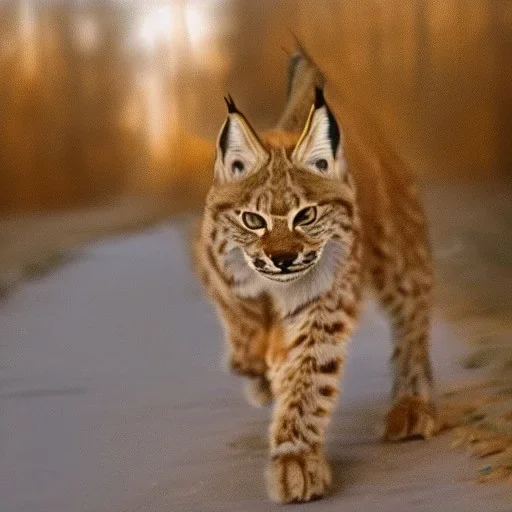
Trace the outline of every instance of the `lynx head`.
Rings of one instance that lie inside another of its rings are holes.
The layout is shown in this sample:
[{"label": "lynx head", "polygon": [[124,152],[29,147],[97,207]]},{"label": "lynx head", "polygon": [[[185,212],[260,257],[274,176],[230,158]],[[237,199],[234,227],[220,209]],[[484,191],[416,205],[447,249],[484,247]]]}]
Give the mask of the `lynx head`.
[{"label": "lynx head", "polygon": [[315,100],[302,134],[274,132],[260,138],[231,99],[226,99],[229,113],[217,139],[217,152],[214,171],[214,183],[207,200],[207,207],[212,219],[234,249],[241,249],[248,266],[272,281],[286,282],[299,278],[320,261],[325,247],[333,239],[343,245],[349,245],[351,240],[354,192],[345,168],[339,126],[325,101],[322,89],[316,89]]}]

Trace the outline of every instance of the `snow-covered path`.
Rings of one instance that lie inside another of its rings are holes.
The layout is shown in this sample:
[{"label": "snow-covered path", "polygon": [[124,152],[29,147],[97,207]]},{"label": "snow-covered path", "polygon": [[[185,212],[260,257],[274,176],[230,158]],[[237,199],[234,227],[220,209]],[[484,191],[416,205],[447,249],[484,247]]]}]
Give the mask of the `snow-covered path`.
[{"label": "snow-covered path", "polygon": [[[266,434],[269,410],[253,409],[245,402],[239,380],[220,371],[222,340],[215,314],[190,271],[185,230],[176,226],[161,226],[140,235],[118,238],[89,247],[79,260],[47,276],[19,287],[0,308],[0,511],[5,512],[81,512],[268,511],[281,509],[267,501],[263,476],[266,460]],[[471,482],[475,469],[465,453],[449,450],[449,434],[426,443],[420,441],[394,445],[381,444],[378,439],[390,385],[388,372],[389,338],[386,320],[369,305],[350,351],[342,399],[330,430],[328,452],[333,463],[334,489],[328,498],[296,509],[311,511],[508,511],[512,510],[509,491],[500,486],[477,486]],[[437,319],[434,331],[434,358],[438,377],[444,384],[464,375],[456,364],[461,350],[448,325]]]}]

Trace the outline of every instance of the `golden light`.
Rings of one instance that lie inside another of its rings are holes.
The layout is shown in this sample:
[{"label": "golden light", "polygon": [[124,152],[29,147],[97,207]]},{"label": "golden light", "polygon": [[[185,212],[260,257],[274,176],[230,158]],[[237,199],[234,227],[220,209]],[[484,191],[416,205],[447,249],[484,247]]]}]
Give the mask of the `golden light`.
[{"label": "golden light", "polygon": [[207,36],[209,36],[212,30],[211,24],[205,12],[204,5],[200,6],[198,2],[188,3],[185,9],[185,22],[188,35],[191,45],[194,50],[198,48]]},{"label": "golden light", "polygon": [[80,17],[76,22],[75,28],[76,34],[77,42],[81,50],[85,52],[89,52],[95,49],[99,42],[100,35],[97,21],[90,17]]},{"label": "golden light", "polygon": [[160,43],[164,41],[170,41],[172,37],[175,26],[176,10],[176,5],[167,5],[152,9],[144,15],[137,29],[136,40],[145,50],[152,51]]},{"label": "golden light", "polygon": [[36,70],[36,22],[37,24],[35,9],[33,3],[29,0],[25,0],[19,3],[20,34],[23,56],[23,65],[24,71],[29,78],[33,77]]}]

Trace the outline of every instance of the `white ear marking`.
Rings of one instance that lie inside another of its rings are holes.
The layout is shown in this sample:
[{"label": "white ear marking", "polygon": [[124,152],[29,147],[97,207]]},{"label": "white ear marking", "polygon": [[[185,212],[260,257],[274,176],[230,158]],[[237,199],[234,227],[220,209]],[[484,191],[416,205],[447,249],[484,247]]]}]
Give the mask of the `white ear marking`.
[{"label": "white ear marking", "polygon": [[217,153],[214,171],[215,179],[221,182],[226,182],[235,180],[244,177],[260,168],[263,163],[267,160],[268,156],[257,136],[243,115],[237,109],[230,95],[229,99],[225,98],[228,108],[228,116],[222,127],[217,140]]},{"label": "white ear marking", "polygon": [[337,123],[325,101],[322,90],[317,87],[315,95],[315,102],[311,109],[307,122],[292,155],[292,159],[298,164],[305,167],[313,172],[329,177],[342,177],[345,164],[340,146],[341,140],[341,134]]}]

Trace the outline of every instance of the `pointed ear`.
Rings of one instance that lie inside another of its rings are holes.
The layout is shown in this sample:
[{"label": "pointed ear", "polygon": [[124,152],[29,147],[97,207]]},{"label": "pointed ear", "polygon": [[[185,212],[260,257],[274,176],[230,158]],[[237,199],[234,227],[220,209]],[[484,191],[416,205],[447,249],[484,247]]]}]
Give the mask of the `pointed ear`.
[{"label": "pointed ear", "polygon": [[238,111],[232,98],[229,96],[225,99],[228,109],[228,116],[222,127],[217,140],[217,150],[215,166],[214,170],[215,180],[220,183],[224,183],[245,177],[250,174],[258,170],[261,166],[268,158],[268,154],[263,147],[258,137],[242,113]]},{"label": "pointed ear", "polygon": [[342,148],[342,136],[337,122],[325,101],[322,88],[315,88],[315,102],[311,109],[307,122],[300,138],[292,154],[292,160],[299,165],[318,174],[333,178],[342,176],[345,168],[345,163]]}]

